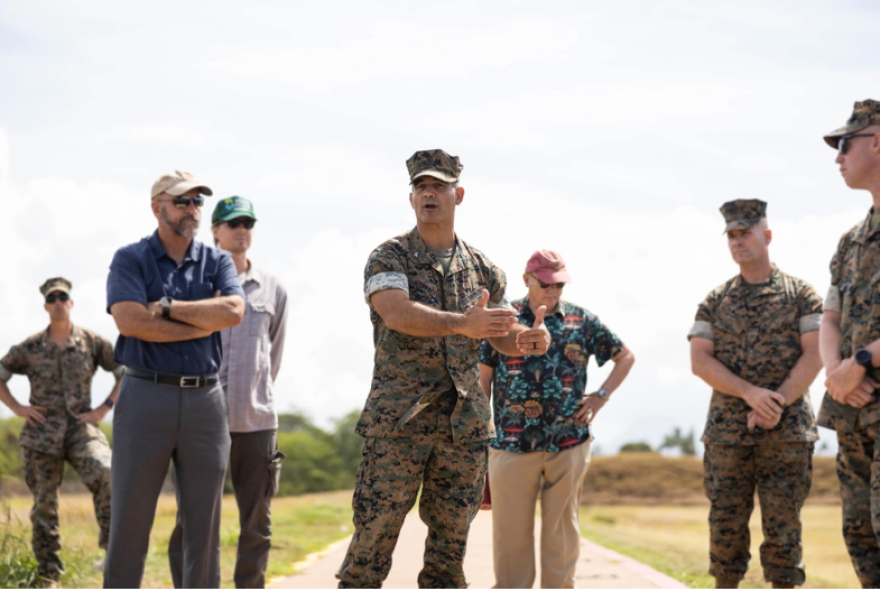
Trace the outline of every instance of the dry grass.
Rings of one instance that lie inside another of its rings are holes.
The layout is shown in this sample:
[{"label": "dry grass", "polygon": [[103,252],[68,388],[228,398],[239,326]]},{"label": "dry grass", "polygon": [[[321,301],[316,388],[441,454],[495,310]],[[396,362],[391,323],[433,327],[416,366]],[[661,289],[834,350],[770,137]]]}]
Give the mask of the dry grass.
[{"label": "dry grass", "polygon": [[[710,589],[715,581],[708,574],[708,507],[686,506],[617,506],[581,507],[581,531],[588,539],[639,560],[693,587]],[[850,588],[859,586],[842,539],[839,507],[817,504],[805,507],[802,517],[808,588]],[[761,573],[759,547],[763,539],[760,522],[760,512],[757,507],[750,524],[752,535],[751,546],[752,562],[743,587],[768,588]]]},{"label": "dry grass", "polygon": [[[280,498],[273,500],[273,541],[267,577],[293,574],[292,564],[352,533],[351,491],[334,492]],[[102,553],[97,547],[98,530],[93,511],[92,500],[89,495],[62,495],[60,506],[60,517],[63,553],[85,553],[96,560]],[[159,500],[142,587],[172,588],[167,557],[167,545],[176,517],[176,502],[173,495],[162,495]],[[223,587],[231,587],[238,534],[238,513],[233,496],[226,496],[223,503],[221,543],[221,577]],[[23,528],[29,527],[30,497],[14,497],[6,500]],[[83,587],[101,587],[102,579],[101,572],[92,572],[83,579]]]}]

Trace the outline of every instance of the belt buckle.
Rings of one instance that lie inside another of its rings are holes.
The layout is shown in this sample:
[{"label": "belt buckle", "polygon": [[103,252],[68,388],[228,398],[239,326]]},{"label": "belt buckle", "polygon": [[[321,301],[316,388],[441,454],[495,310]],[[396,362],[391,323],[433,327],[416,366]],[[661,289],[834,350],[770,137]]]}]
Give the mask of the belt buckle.
[{"label": "belt buckle", "polygon": [[199,386],[200,378],[198,377],[190,377],[184,376],[180,378],[180,388],[195,388]]}]

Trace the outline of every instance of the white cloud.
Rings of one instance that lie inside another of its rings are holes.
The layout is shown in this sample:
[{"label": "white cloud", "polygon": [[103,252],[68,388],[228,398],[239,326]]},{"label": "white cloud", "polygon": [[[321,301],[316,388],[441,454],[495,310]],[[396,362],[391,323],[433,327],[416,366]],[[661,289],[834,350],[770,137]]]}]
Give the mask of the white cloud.
[{"label": "white cloud", "polygon": [[204,144],[206,139],[204,134],[189,128],[182,126],[170,124],[153,124],[135,127],[130,130],[130,137],[135,140],[159,144],[191,146],[199,146]]}]

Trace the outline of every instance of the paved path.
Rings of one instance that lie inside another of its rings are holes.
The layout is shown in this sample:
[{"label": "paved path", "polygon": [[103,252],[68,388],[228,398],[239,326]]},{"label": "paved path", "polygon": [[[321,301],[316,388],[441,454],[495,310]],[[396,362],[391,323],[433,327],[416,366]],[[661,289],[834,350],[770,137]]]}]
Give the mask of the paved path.
[{"label": "paved path", "polygon": [[[576,586],[580,588],[608,588],[625,589],[648,588],[687,588],[683,584],[639,562],[582,539],[581,552],[576,574]],[[411,512],[407,517],[395,550],[392,569],[384,584],[384,588],[417,588],[417,577],[422,565],[422,556],[427,529],[419,518],[418,512]],[[274,579],[270,584],[270,588],[332,588],[336,586],[335,574],[344,559],[350,537],[333,545],[322,553],[311,556],[297,566],[298,575]],[[471,527],[464,566],[465,574],[471,588],[491,588],[494,583],[492,563],[492,519],[490,511],[480,511]],[[536,582],[540,585],[540,572]],[[536,533],[541,527],[536,523]]]}]

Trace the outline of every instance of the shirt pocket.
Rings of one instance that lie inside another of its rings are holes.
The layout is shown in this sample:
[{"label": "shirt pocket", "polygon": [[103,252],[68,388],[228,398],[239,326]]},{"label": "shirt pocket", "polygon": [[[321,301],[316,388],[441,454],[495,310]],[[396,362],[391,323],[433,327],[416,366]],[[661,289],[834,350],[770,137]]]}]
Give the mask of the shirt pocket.
[{"label": "shirt pocket", "polygon": [[263,335],[268,335],[271,321],[275,314],[275,305],[270,302],[248,301],[249,313],[249,336],[256,337]]}]

